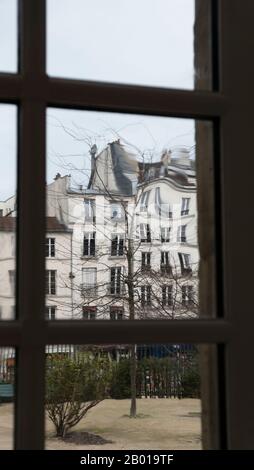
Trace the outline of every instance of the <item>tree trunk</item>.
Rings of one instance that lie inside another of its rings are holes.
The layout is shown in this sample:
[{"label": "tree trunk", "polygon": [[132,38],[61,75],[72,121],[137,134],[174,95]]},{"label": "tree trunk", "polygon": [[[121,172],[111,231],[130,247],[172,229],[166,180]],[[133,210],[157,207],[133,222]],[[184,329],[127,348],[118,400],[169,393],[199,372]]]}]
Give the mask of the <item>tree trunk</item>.
[{"label": "tree trunk", "polygon": [[131,400],[130,413],[130,417],[136,417],[137,412],[136,397],[136,374],[137,370],[136,351],[136,345],[132,345],[130,349],[130,368],[131,388]]},{"label": "tree trunk", "polygon": [[[128,282],[127,280],[128,288],[128,292],[129,314],[129,319],[134,321],[135,317],[135,310],[134,287],[133,283],[134,265],[134,250],[132,237],[128,239],[128,249],[127,253],[128,269]],[[131,389],[131,396],[130,417],[136,417],[137,410],[136,399],[136,374],[137,370],[136,349],[136,344],[130,346],[130,367]]]}]

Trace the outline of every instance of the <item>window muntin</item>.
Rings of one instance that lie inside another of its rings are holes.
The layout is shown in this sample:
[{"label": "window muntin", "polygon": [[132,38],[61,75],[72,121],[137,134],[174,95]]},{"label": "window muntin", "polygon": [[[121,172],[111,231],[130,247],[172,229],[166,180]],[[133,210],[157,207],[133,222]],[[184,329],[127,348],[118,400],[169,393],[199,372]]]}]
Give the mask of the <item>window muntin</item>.
[{"label": "window muntin", "polygon": [[181,213],[182,217],[184,215],[188,215],[189,213],[190,202],[190,198],[182,198]]},{"label": "window muntin", "polygon": [[47,237],[46,240],[46,257],[53,258],[51,257],[55,257],[55,238]]},{"label": "window muntin", "polygon": [[168,243],[170,242],[170,238],[171,228],[169,227],[161,227],[161,242],[164,243]]},{"label": "window muntin", "polygon": [[95,201],[92,199],[86,199],[84,200],[85,216],[85,221],[90,222],[95,222],[95,210],[96,206],[95,205]]},{"label": "window muntin", "polygon": [[88,320],[95,320],[97,315],[97,310],[96,306],[83,306],[82,312],[83,318],[83,319]]},{"label": "window muntin", "polygon": [[82,280],[81,291],[82,295],[87,296],[91,296],[96,295],[97,289],[96,291],[97,277],[97,268],[92,267],[88,267],[86,268],[82,268]]},{"label": "window muntin", "polygon": [[149,252],[142,252],[141,255],[141,270],[143,271],[147,271],[151,270],[151,253]]},{"label": "window muntin", "polygon": [[151,296],[152,290],[151,285],[143,285],[145,286],[141,286],[141,303],[143,307],[150,306],[151,306]]},{"label": "window muntin", "polygon": [[115,306],[111,306],[110,309],[110,320],[116,321],[114,320],[123,320],[124,316],[124,309],[121,307]]},{"label": "window muntin", "polygon": [[140,203],[140,211],[142,212],[146,212],[148,208],[148,204],[149,196],[150,191],[144,191],[141,196]]},{"label": "window muntin", "polygon": [[87,256],[94,257],[95,255],[95,240],[96,232],[86,232],[84,233],[83,242],[83,256]]},{"label": "window muntin", "polygon": [[187,232],[187,225],[180,225],[178,228],[177,237],[177,241],[181,243],[186,243],[187,241],[186,230]]},{"label": "window muntin", "polygon": [[56,307],[54,306],[47,306],[46,309],[45,316],[46,320],[56,320]]},{"label": "window muntin", "polygon": [[56,270],[46,270],[46,295],[56,295]]},{"label": "window muntin", "polygon": [[139,228],[140,230],[140,241],[143,243],[151,243],[151,235],[150,226],[149,224],[141,223]]},{"label": "window muntin", "polygon": [[111,237],[111,256],[114,257],[120,257],[124,255],[124,234],[119,234],[113,233]]},{"label": "window muntin", "polygon": [[173,304],[173,286],[171,285],[163,285],[161,289],[162,289],[162,304],[165,306],[172,306]]},{"label": "window muntin", "polygon": [[110,268],[110,286],[109,293],[113,295],[121,295],[123,291],[122,276],[123,268],[121,267],[114,267]]}]

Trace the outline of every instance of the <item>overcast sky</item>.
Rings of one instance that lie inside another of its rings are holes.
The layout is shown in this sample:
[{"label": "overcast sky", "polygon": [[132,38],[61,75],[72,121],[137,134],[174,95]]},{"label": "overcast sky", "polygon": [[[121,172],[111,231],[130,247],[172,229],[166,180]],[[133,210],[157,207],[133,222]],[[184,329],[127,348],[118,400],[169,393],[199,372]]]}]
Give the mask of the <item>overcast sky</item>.
[{"label": "overcast sky", "polygon": [[[47,68],[49,74],[64,77],[190,89],[193,88],[193,46],[194,0],[48,0]],[[76,183],[84,182],[84,173],[71,171],[75,168],[88,169],[86,157],[88,150],[88,143],[95,142],[100,149],[108,142],[119,137],[134,151],[138,150],[148,156],[153,153],[154,159],[158,159],[162,148],[182,145],[193,149],[194,141],[194,122],[190,120],[151,117],[50,109],[48,115],[48,182],[58,171],[63,174],[72,172]],[[15,188],[15,168],[16,144],[15,129],[16,113],[12,106],[0,105],[0,157],[1,161],[0,182],[0,200],[5,199],[12,194]],[[16,51],[16,0],[0,0],[0,70],[15,72],[17,60]]]}]

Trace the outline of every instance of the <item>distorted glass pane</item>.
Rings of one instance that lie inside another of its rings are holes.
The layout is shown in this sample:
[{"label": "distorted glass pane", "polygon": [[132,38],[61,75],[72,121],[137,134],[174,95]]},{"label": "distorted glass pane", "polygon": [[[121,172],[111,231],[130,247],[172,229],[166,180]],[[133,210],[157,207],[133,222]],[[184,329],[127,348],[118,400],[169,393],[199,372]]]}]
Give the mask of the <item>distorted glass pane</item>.
[{"label": "distorted glass pane", "polygon": [[17,0],[0,0],[0,72],[17,72]]},{"label": "distorted glass pane", "polygon": [[15,350],[10,347],[0,347],[0,450],[4,450],[13,449],[14,435],[14,409],[15,387]]},{"label": "distorted glass pane", "polygon": [[206,79],[205,87],[211,87],[207,77],[211,78],[211,72],[209,59],[211,54],[210,7],[210,0],[159,0],[145,0],[120,2],[116,0],[100,1],[62,0],[61,4],[56,0],[47,0],[47,48],[48,52],[47,69],[49,74],[62,77],[110,82],[191,89],[202,84],[196,82],[196,77],[200,80]]},{"label": "distorted glass pane", "polygon": [[96,450],[161,449],[180,449],[185,450],[202,449],[201,416],[201,396],[202,398],[202,409],[206,410],[208,397],[203,395],[201,387],[201,376],[203,382],[208,381],[209,371],[203,370],[202,359],[203,354],[217,354],[214,346],[199,346],[191,344],[152,344],[150,345],[130,345],[80,346],[54,345],[46,347],[46,397],[45,401],[46,427],[46,449],[73,450],[91,449]]},{"label": "distorted glass pane", "polygon": [[16,229],[17,207],[16,189],[17,185],[16,178],[16,157],[17,153],[16,144],[16,133],[17,129],[16,120],[16,115],[17,111],[15,106],[0,104],[0,139],[1,143],[0,156],[0,164],[1,168],[0,175],[0,320],[9,320],[15,318],[15,307],[16,251]]},{"label": "distorted glass pane", "polygon": [[[112,320],[145,319],[193,319],[203,316],[209,317],[215,315],[213,228],[212,123],[192,120],[95,112],[48,109],[47,179],[46,287],[46,318],[53,320],[61,319]],[[197,186],[202,191],[198,197]],[[198,230],[198,221],[202,230]]]}]

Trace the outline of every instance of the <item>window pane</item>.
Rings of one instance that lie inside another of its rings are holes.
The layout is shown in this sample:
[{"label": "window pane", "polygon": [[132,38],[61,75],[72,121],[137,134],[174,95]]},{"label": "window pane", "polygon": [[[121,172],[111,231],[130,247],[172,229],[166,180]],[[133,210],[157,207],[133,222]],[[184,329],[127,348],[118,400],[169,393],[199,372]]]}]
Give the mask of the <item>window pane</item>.
[{"label": "window pane", "polygon": [[[65,345],[47,346],[46,377],[46,449],[76,450],[87,449],[99,450],[158,449],[180,449],[185,450],[202,449],[202,443],[207,437],[201,434],[201,397],[203,411],[206,417],[205,434],[209,427],[208,416],[210,411],[216,424],[216,403],[209,402],[210,396],[215,400],[216,390],[209,380],[209,371],[203,365],[202,359],[209,355],[215,362],[216,356],[216,346],[200,346],[189,344],[153,344],[149,345],[139,345],[69,346]],[[76,425],[68,427],[69,417],[73,411]],[[210,386],[208,395],[205,384],[209,382]]]},{"label": "window pane", "polygon": [[[96,112],[50,109],[48,113],[47,202],[47,218],[54,222],[55,233],[47,232],[47,239],[55,239],[55,257],[47,257],[47,270],[55,270],[56,288],[54,297],[47,296],[47,303],[53,301],[58,313],[55,318],[83,318],[83,307],[96,307],[96,319],[112,319],[111,307],[123,309],[123,319],[182,319],[215,316],[213,232],[213,194],[212,127],[211,123],[192,120]],[[88,209],[92,206],[94,216],[87,218]],[[209,284],[203,284],[209,275]],[[200,187],[200,197],[196,192]],[[204,294],[200,294],[200,285]]]},{"label": "window pane", "polygon": [[16,148],[16,108],[13,106],[0,104],[0,140],[1,144],[0,155],[1,168],[0,175],[0,320],[9,320],[15,318],[15,312],[16,260],[16,225],[17,211],[16,188],[16,157],[17,153]]},{"label": "window pane", "polygon": [[17,72],[17,0],[1,0],[0,3],[0,72]]},{"label": "window pane", "polygon": [[13,449],[14,435],[14,410],[15,388],[15,349],[7,347],[3,348],[0,347],[0,450]]},{"label": "window pane", "polygon": [[[190,89],[194,88],[194,81],[196,74],[201,82],[195,86],[210,87],[211,72],[209,59],[211,42],[210,25],[211,16],[210,11],[210,0],[198,0],[195,7],[195,0],[145,0],[120,2],[116,0],[109,0],[105,3],[98,0],[84,2],[83,0],[62,0],[61,4],[55,0],[48,0],[47,4],[48,10],[47,48],[48,52],[47,68],[50,75],[89,80]],[[195,23],[195,10],[198,16]],[[194,70],[194,51],[196,70]]]}]

